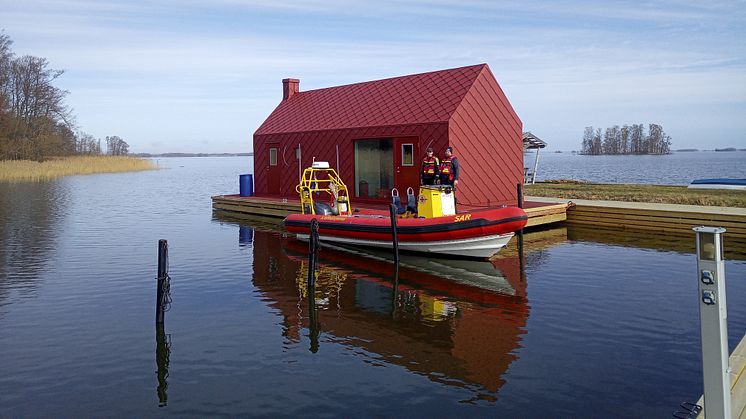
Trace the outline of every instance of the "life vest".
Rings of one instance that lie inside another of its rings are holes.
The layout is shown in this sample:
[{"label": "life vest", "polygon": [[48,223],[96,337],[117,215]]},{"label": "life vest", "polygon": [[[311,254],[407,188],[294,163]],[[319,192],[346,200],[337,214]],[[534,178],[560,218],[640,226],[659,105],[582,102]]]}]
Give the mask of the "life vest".
[{"label": "life vest", "polygon": [[453,181],[453,175],[454,177],[452,170],[451,162],[454,157],[452,156],[449,158],[445,158],[441,161],[440,166],[440,173],[443,178],[447,178],[451,181]]},{"label": "life vest", "polygon": [[422,166],[422,175],[427,176],[434,177],[436,168],[439,163],[437,157],[427,158],[427,157],[423,159]]}]

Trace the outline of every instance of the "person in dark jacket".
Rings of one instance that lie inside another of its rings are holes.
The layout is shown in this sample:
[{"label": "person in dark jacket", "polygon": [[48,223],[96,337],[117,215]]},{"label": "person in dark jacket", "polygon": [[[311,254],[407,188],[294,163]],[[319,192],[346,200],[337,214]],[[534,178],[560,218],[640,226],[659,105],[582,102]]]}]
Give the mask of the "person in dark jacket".
[{"label": "person in dark jacket", "polygon": [[450,146],[446,148],[444,159],[440,163],[439,171],[440,173],[440,184],[452,186],[453,190],[454,209],[456,209],[457,200],[456,197],[456,191],[459,180],[459,173],[460,169],[457,157],[453,156],[453,150]]},{"label": "person in dark jacket", "polygon": [[445,157],[440,163],[439,171],[440,175],[440,185],[449,185],[453,186],[455,190],[458,185],[459,173],[459,162],[457,157],[453,156],[453,151],[452,147],[447,147],[445,153]]},{"label": "person in dark jacket", "polygon": [[435,182],[439,175],[439,163],[438,158],[434,157],[432,148],[428,148],[426,151],[426,157],[423,159],[422,164],[420,179],[420,185],[433,185],[437,182]]}]

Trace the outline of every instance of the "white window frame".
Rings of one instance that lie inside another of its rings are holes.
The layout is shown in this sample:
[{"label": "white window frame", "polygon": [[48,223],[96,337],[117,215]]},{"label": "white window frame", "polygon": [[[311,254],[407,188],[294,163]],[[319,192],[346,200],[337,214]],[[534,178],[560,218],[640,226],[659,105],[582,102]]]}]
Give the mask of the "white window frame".
[{"label": "white window frame", "polygon": [[269,166],[277,166],[278,162],[278,148],[270,147],[269,150]]},{"label": "white window frame", "polygon": [[[415,165],[414,144],[412,143],[402,143],[401,146],[401,165],[404,166],[408,167],[412,167]],[[410,146],[411,148],[411,161],[408,165],[405,161],[405,146]]]}]

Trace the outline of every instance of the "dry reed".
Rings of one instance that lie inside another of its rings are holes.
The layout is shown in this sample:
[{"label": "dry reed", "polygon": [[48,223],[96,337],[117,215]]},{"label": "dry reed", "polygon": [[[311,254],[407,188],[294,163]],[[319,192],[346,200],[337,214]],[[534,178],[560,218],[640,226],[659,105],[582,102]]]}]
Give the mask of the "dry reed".
[{"label": "dry reed", "polygon": [[159,169],[157,165],[149,160],[134,157],[118,156],[75,156],[55,158],[42,162],[23,160],[8,160],[0,161],[0,182],[13,182],[44,181],[64,176],[102,173],[125,172]]}]

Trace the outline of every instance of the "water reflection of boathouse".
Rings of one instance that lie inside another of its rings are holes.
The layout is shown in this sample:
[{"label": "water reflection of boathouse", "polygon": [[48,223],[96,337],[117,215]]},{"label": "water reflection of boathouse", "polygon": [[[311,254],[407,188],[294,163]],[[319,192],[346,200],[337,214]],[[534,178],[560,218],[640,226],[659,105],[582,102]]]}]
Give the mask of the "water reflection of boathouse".
[{"label": "water reflection of boathouse", "polygon": [[[504,293],[480,288],[472,284],[458,282],[403,265],[400,271],[398,284],[395,289],[391,263],[325,249],[320,254],[319,265],[321,273],[317,281],[316,296],[323,348],[323,339],[364,349],[377,359],[404,367],[438,382],[459,386],[477,386],[477,391],[495,392],[505,383],[501,377],[515,358],[529,313],[518,255],[491,262],[472,262],[491,265],[495,281],[504,281],[514,292]],[[283,318],[283,336],[294,342],[300,342],[308,325],[305,286],[307,270],[304,251],[307,245],[288,239],[281,239],[282,246],[278,245],[278,233],[255,231],[253,283],[269,304],[280,312]]]}]

